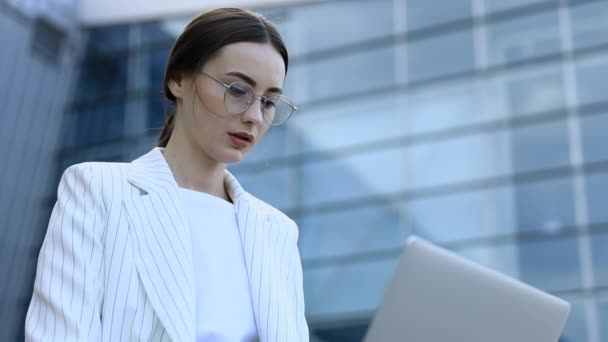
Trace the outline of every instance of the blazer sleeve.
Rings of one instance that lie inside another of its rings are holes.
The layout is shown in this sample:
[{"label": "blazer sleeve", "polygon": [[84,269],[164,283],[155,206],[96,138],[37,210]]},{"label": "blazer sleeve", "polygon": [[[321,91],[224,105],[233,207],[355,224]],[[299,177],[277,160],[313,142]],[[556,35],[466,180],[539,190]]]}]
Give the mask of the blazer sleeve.
[{"label": "blazer sleeve", "polygon": [[[297,236],[296,238],[296,244],[293,249],[291,260],[292,265],[294,271],[291,274],[291,281],[293,285],[292,290],[294,294],[293,297],[295,302],[297,334],[300,342],[309,342],[309,329],[305,315],[305,306],[303,286],[303,273],[301,259],[297,243]],[[297,225],[292,221],[295,226],[296,232],[298,232]]]},{"label": "blazer sleeve", "polygon": [[57,200],[52,211],[47,231],[39,254],[32,298],[27,313],[25,325],[25,341],[97,341],[101,339],[101,301],[103,297],[102,288],[102,240],[104,228],[104,207],[101,198],[101,187],[97,186],[100,174],[89,162],[70,166],[63,174],[59,182]]}]

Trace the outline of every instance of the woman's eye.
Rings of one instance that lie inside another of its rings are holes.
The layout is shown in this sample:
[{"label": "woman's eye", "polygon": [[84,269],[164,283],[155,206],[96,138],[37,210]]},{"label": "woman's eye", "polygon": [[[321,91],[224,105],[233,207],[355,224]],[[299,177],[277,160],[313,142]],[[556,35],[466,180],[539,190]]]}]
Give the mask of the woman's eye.
[{"label": "woman's eye", "polygon": [[275,107],[276,104],[274,100],[269,99],[265,101],[264,106],[267,108]]},{"label": "woman's eye", "polygon": [[237,97],[242,97],[246,95],[247,93],[247,91],[243,89],[236,86],[231,86],[229,89],[231,95]]}]

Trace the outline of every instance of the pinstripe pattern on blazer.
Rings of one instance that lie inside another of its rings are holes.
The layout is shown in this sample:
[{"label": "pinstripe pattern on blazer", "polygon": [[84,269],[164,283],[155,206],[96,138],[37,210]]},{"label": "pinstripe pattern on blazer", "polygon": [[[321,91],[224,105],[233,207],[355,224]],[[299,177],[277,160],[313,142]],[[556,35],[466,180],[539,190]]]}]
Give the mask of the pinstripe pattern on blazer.
[{"label": "pinstripe pattern on blazer", "polygon": [[[183,203],[176,182],[162,153],[162,148],[157,147],[131,163],[110,163],[90,162],[73,165],[66,170],[60,180],[57,199],[39,256],[33,295],[26,317],[25,332],[27,341],[195,341],[194,272],[189,232]],[[308,341],[309,335],[304,309],[301,262],[297,246],[298,232],[296,224],[284,214],[243,190],[233,175],[226,171],[224,180],[228,193],[234,202],[252,297],[252,306],[260,341]]]}]

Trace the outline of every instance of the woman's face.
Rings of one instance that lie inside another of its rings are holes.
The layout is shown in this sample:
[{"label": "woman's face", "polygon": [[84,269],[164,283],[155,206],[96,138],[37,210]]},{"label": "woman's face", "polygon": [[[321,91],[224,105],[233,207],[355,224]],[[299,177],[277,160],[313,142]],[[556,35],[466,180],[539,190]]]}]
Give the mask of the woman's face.
[{"label": "woman's face", "polygon": [[[270,126],[264,120],[259,98],[255,99],[249,108],[241,114],[231,114],[225,109],[224,96],[226,89],[223,85],[199,72],[170,83],[170,89],[177,99],[177,110],[176,125],[181,125],[180,131],[185,132],[187,140],[217,162],[227,164],[241,161],[262,137]],[[257,95],[271,96],[280,94],[284,81],[286,72],[284,62],[281,56],[271,44],[242,42],[228,45],[224,47],[199,70],[226,84],[237,82],[249,84]],[[248,136],[247,140],[242,138]]]}]

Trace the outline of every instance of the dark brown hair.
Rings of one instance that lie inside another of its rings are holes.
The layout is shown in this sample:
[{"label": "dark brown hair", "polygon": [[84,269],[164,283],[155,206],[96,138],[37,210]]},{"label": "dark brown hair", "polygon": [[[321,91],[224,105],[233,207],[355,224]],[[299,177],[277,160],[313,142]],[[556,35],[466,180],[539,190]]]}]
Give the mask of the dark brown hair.
[{"label": "dark brown hair", "polygon": [[167,115],[158,140],[157,146],[166,147],[173,130],[175,122],[176,97],[172,94],[168,86],[170,81],[182,74],[193,74],[218,52],[222,47],[234,43],[242,42],[269,43],[279,52],[284,61],[286,72],[288,67],[288,53],[282,38],[275,25],[260,15],[243,9],[235,8],[220,8],[201,14],[189,23],[174,44],[168,59],[163,82],[163,93],[166,99],[172,103],[174,109]]}]

